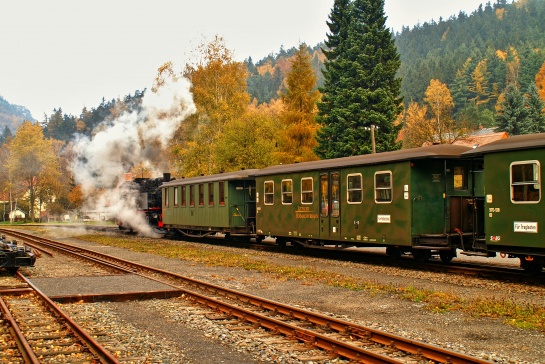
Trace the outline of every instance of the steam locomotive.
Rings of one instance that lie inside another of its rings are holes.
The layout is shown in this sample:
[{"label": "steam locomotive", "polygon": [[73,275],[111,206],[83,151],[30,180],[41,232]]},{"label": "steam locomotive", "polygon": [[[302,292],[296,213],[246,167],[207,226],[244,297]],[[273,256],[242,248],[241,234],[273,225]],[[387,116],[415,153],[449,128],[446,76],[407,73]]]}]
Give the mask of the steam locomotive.
[{"label": "steam locomotive", "polygon": [[[136,194],[135,200],[137,212],[143,214],[148,224],[152,227],[156,229],[162,228],[162,199],[160,186],[165,182],[170,181],[170,173],[164,173],[163,177],[153,178],[135,178],[134,180],[126,182],[130,185],[130,189]],[[117,222],[119,229],[123,230],[127,229],[133,231],[136,227],[131,226],[129,222],[118,219]]]}]

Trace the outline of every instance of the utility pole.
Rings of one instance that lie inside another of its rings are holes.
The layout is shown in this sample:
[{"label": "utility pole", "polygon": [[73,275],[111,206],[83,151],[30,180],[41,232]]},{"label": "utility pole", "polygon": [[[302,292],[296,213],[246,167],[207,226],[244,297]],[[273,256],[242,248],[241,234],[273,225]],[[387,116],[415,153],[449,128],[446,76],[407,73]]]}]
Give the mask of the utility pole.
[{"label": "utility pole", "polygon": [[369,127],[364,127],[365,130],[370,130],[371,134],[372,148],[372,153],[375,154],[376,152],[376,148],[375,133],[375,129],[379,129],[379,127],[373,124]]},{"label": "utility pole", "polygon": [[373,123],[371,126],[371,131],[372,149],[372,153],[375,154],[376,152],[375,132],[375,126]]}]

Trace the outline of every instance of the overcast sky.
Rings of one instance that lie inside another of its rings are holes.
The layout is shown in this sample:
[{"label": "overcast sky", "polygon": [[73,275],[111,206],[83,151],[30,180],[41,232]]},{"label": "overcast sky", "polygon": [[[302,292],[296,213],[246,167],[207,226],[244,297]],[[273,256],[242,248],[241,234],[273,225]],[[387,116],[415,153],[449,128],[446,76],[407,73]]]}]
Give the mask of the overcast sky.
[{"label": "overcast sky", "polygon": [[[286,49],[298,46],[301,41],[313,46],[325,39],[327,30],[326,21],[333,5],[333,0],[58,0],[3,0],[0,6],[0,94],[11,103],[27,107],[38,121],[43,121],[45,112],[49,116],[55,108],[62,107],[64,112],[79,116],[84,105],[89,108],[98,106],[103,98],[109,100],[142,90],[151,84],[159,66],[171,60],[179,70],[189,60],[190,54],[203,39],[211,40],[217,34],[225,39],[227,48],[233,50],[236,58],[241,61],[250,57],[256,62],[271,53],[277,53],[282,45]],[[385,13],[388,18],[387,25],[395,31],[400,31],[402,26],[411,26],[442,17],[446,19],[462,10],[468,14],[487,1],[475,0],[386,0]]]}]

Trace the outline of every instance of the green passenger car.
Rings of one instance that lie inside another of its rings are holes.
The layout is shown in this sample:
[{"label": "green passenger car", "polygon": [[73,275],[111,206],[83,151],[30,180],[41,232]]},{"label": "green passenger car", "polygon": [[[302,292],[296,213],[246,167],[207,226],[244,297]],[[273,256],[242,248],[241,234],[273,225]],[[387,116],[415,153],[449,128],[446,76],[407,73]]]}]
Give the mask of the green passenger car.
[{"label": "green passenger car", "polygon": [[433,253],[439,253],[445,259],[449,260],[455,255],[455,248],[472,235],[475,223],[472,207],[474,203],[472,197],[473,179],[468,177],[470,162],[459,157],[461,153],[467,151],[467,147],[448,145],[436,145],[425,147],[384,153],[269,167],[256,172],[257,206],[257,236],[273,236],[281,246],[288,242],[300,245],[333,245],[338,247],[359,246],[374,246],[387,247],[388,254],[396,256],[410,251],[417,259],[427,259]]},{"label": "green passenger car", "polygon": [[258,170],[243,170],[241,171],[173,180],[162,185],[162,209],[163,213],[162,220],[165,229],[172,233],[179,233],[183,235],[199,237],[221,233],[228,235],[235,235],[240,234],[249,236],[255,233],[255,180],[248,176]]},{"label": "green passenger car", "polygon": [[530,134],[507,138],[480,147],[463,154],[472,158],[478,163],[484,163],[484,187],[481,191],[481,195],[485,202],[484,214],[486,233],[481,242],[489,252],[498,252],[505,256],[520,258],[522,267],[529,271],[537,272],[542,270],[545,254],[545,204],[543,200],[541,179],[542,163],[545,163],[545,134]]}]

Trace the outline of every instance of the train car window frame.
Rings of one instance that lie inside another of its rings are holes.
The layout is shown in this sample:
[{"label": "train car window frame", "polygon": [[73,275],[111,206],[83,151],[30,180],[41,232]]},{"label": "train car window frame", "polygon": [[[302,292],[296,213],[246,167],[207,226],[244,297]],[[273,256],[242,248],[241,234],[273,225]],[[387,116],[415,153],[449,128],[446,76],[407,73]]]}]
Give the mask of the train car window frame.
[{"label": "train car window frame", "polygon": [[311,177],[303,177],[305,178],[301,178],[301,203],[304,204],[312,204],[313,202],[314,193],[313,188],[313,178]]},{"label": "train car window frame", "polygon": [[456,191],[467,191],[468,189],[468,168],[465,166],[458,165],[460,166],[455,166],[452,168],[453,172],[453,190]]},{"label": "train car window frame", "polygon": [[220,206],[225,206],[225,182],[221,181],[218,184],[219,193],[218,198],[218,202]]},{"label": "train car window frame", "polygon": [[320,210],[320,215],[323,219],[329,216],[329,178],[328,174],[321,174],[320,177],[320,205],[321,203]]},{"label": "train car window frame", "polygon": [[[347,175],[346,186],[347,184],[347,204],[361,204],[363,200],[363,178],[361,173],[353,173]],[[351,177],[360,177],[356,180],[359,181],[359,187],[354,187],[354,185],[351,181]],[[358,191],[359,193],[359,199],[358,196]]]},{"label": "train car window frame", "polygon": [[174,207],[178,207],[179,206],[178,195],[178,187],[174,187],[173,194],[174,203]]},{"label": "train car window frame", "polygon": [[[380,204],[385,204],[392,203],[393,199],[392,173],[391,171],[377,171],[374,175],[375,202],[375,203]],[[384,179],[380,181],[377,180],[377,177],[382,175],[386,176],[387,175],[389,179]]]},{"label": "train car window frame", "polygon": [[340,172],[332,172],[330,175],[330,187],[331,191],[330,192],[331,204],[330,215],[332,218],[336,218],[340,217],[341,189],[341,177]]},{"label": "train car window frame", "polygon": [[[510,179],[510,199],[513,204],[538,204],[541,200],[541,171],[540,162],[537,160],[529,160],[525,161],[520,161],[512,162],[509,169]],[[528,175],[524,176],[525,172],[524,170],[514,173],[514,166],[525,166],[530,164],[532,168],[530,179],[532,180],[524,180]],[[538,198],[529,199],[528,197],[530,192],[528,190],[533,185],[533,189],[537,191],[537,197],[534,193],[530,195]],[[527,196],[523,199],[518,199],[518,195]],[[513,180],[518,177],[523,177],[519,180]]]},{"label": "train car window frame", "polygon": [[285,205],[289,205],[293,204],[293,180],[291,179],[283,179],[281,182],[281,186],[282,204]]},{"label": "train car window frame", "polygon": [[198,201],[200,207],[204,206],[204,183],[199,183],[198,186]]},{"label": "train car window frame", "polygon": [[168,192],[169,188],[165,188],[164,191],[165,191],[165,195],[164,198],[165,204],[164,204],[167,209],[169,206],[169,199],[168,201],[169,194]]},{"label": "train car window frame", "polygon": [[274,181],[270,180],[264,182],[264,204],[267,205],[273,205],[274,203]]},{"label": "train car window frame", "polygon": [[186,197],[186,186],[181,186],[181,205],[182,207],[186,207],[187,202]]},{"label": "train car window frame", "polygon": [[190,196],[190,207],[194,207],[195,205],[195,185],[190,185],[190,192],[189,190]]},{"label": "train car window frame", "polygon": [[214,206],[214,183],[208,183],[208,205],[210,206]]}]

